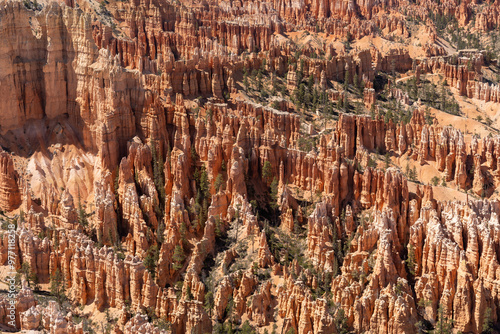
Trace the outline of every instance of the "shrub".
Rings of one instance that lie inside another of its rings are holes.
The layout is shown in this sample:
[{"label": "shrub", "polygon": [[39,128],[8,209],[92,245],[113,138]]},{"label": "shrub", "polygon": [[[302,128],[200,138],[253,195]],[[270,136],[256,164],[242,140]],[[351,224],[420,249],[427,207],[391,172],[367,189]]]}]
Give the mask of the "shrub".
[{"label": "shrub", "polygon": [[435,176],[431,179],[431,181],[434,186],[438,186],[439,185],[439,181],[440,181],[439,177]]}]

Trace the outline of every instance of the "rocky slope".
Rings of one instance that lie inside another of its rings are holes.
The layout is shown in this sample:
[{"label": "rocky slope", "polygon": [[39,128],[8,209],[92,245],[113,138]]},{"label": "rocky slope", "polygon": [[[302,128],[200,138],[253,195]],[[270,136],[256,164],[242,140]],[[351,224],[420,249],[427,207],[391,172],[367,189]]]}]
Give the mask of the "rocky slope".
[{"label": "rocky slope", "polygon": [[[500,234],[498,193],[495,186],[500,182],[500,139],[496,125],[500,100],[493,37],[488,37],[488,50],[454,50],[453,26],[474,36],[497,28],[497,3],[446,2],[273,1],[269,2],[87,1],[46,2],[12,1],[0,3],[0,35],[4,40],[0,60],[0,205],[2,223],[0,257],[3,273],[9,263],[9,222],[15,227],[15,266],[18,271],[15,328],[60,333],[239,333],[425,333],[435,328],[475,333],[499,330]],[[469,122],[469,105],[488,125],[476,116],[477,126],[491,135],[479,137],[438,119]],[[8,294],[0,294],[0,324],[10,327]]]}]

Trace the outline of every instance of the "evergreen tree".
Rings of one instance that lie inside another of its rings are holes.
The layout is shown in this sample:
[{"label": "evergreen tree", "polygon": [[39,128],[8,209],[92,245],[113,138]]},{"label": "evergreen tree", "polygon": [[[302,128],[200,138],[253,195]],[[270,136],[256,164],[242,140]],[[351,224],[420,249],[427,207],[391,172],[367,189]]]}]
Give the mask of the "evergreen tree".
[{"label": "evergreen tree", "polygon": [[418,98],[418,89],[417,82],[415,77],[413,77],[410,81],[410,96],[415,100],[419,99]]},{"label": "evergreen tree", "polygon": [[435,107],[436,96],[436,92],[435,87],[431,82],[430,86],[429,95],[429,101],[431,105],[431,106]]},{"label": "evergreen tree", "polygon": [[439,306],[438,311],[438,320],[434,329],[432,332],[434,334],[451,334],[452,332],[453,324],[453,320],[449,320],[445,315],[442,306]]},{"label": "evergreen tree", "polygon": [[214,296],[212,291],[210,289],[205,295],[204,303],[204,307],[206,311],[209,315],[211,318],[212,314],[212,310],[214,306]]},{"label": "evergreen tree", "polygon": [[370,156],[368,156],[367,166],[371,168],[376,168],[377,166],[377,164],[375,160]]},{"label": "evergreen tree", "polygon": [[308,87],[309,91],[312,91],[314,86],[314,79],[313,75],[310,75],[308,79]]},{"label": "evergreen tree", "polygon": [[344,45],[346,53],[349,53],[351,49],[351,37],[352,37],[350,32],[348,30],[347,34],[346,39],[344,43]]},{"label": "evergreen tree", "polygon": [[23,262],[20,269],[18,271],[24,278],[26,281],[28,285],[28,287],[32,287],[32,283],[36,291],[39,288],[38,283],[38,278],[36,274],[37,273],[32,272],[30,265],[26,262]]},{"label": "evergreen tree", "polygon": [[270,188],[270,193],[272,202],[271,203],[271,207],[272,209],[276,209],[278,207],[277,203],[278,187],[278,181],[276,177],[275,177],[271,183]]},{"label": "evergreen tree", "polygon": [[370,116],[372,120],[375,120],[376,119],[376,115],[375,111],[376,109],[375,104],[374,102],[371,106],[370,111]]},{"label": "evergreen tree", "polygon": [[429,107],[427,106],[424,113],[424,117],[426,121],[426,122],[428,125],[432,125],[433,123],[433,119],[431,114],[430,111]]},{"label": "evergreen tree", "polygon": [[410,179],[415,182],[416,180],[417,182],[417,173],[415,165],[412,170],[410,175]]},{"label": "evergreen tree", "polygon": [[384,156],[384,163],[385,169],[388,169],[390,165],[390,154],[387,152]]},{"label": "evergreen tree", "polygon": [[159,258],[159,253],[158,246],[154,245],[149,248],[143,261],[144,265],[150,274],[153,279],[156,277],[156,271],[157,265]]},{"label": "evergreen tree", "polygon": [[300,106],[304,104],[306,100],[306,97],[305,86],[302,82],[294,92],[294,97],[297,102],[298,106]]},{"label": "evergreen tree", "polygon": [[482,333],[485,334],[492,333],[493,329],[492,327],[493,325],[492,318],[491,320],[492,313],[492,309],[489,307],[487,307],[485,311],[485,313],[482,326]]},{"label": "evergreen tree", "polygon": [[202,194],[204,198],[205,198],[209,197],[210,193],[209,192],[209,186],[208,175],[206,170],[203,166],[201,169],[200,182],[199,187]]},{"label": "evergreen tree", "polygon": [[416,267],[415,252],[414,246],[410,244],[408,248],[408,256],[406,260],[406,264],[408,271],[412,277],[414,277],[416,272],[415,271]]},{"label": "evergreen tree", "polygon": [[346,113],[347,112],[348,112],[350,108],[350,106],[347,94],[347,89],[344,93],[343,102],[343,107]]},{"label": "evergreen tree", "polygon": [[438,186],[440,180],[439,177],[435,176],[431,179],[431,181],[434,186]]},{"label": "evergreen tree", "polygon": [[262,170],[262,177],[265,183],[268,184],[271,182],[273,175],[272,166],[270,162],[271,161],[265,161]]},{"label": "evergreen tree", "polygon": [[362,97],[364,92],[365,86],[366,85],[364,81],[362,80],[360,80],[357,86],[360,98],[361,97]]},{"label": "evergreen tree", "polygon": [[229,324],[231,325],[231,330],[232,332],[233,314],[234,301],[232,295],[230,295],[229,298],[228,302],[226,306],[225,312],[226,316],[229,320]]},{"label": "evergreen tree", "polygon": [[353,84],[357,89],[357,91],[359,91],[359,87],[358,76],[356,72],[354,74],[353,80]]},{"label": "evergreen tree", "polygon": [[447,93],[443,84],[441,87],[441,110],[446,111],[447,109]]},{"label": "evergreen tree", "polygon": [[163,221],[163,220],[159,222],[157,231],[156,232],[157,237],[157,241],[160,245],[161,244],[164,242],[164,237],[165,225]]},{"label": "evergreen tree", "polygon": [[248,320],[247,319],[241,327],[239,333],[244,334],[256,334],[256,333],[255,329],[251,326]]},{"label": "evergreen tree", "polygon": [[183,267],[183,263],[186,257],[182,246],[180,245],[176,245],[174,251],[174,253],[172,259],[174,263],[173,268],[175,269],[173,270],[178,270],[182,268]]},{"label": "evergreen tree", "polygon": [[217,176],[216,181],[215,179],[215,184],[214,184],[216,192],[219,192],[220,189],[223,184],[223,179],[222,174],[219,173]]},{"label": "evergreen tree", "polygon": [[248,76],[245,72],[243,78],[243,85],[244,83],[245,90],[248,90],[249,87]]},{"label": "evergreen tree", "polygon": [[236,245],[238,243],[238,239],[240,222],[240,204],[238,204],[235,213],[235,218],[234,222],[235,228],[235,241]]},{"label": "evergreen tree", "polygon": [[198,225],[203,226],[207,219],[208,213],[208,208],[210,200],[210,184],[208,179],[208,175],[204,165],[198,166],[199,157],[195,150],[193,145],[191,149],[192,163],[193,177],[195,181],[196,185],[195,209],[198,216]]},{"label": "evergreen tree", "polygon": [[156,144],[152,141],[151,147],[153,162],[153,179],[157,192],[159,196],[159,203],[155,206],[155,211],[159,219],[163,218],[164,214],[165,196],[166,198],[165,190],[165,186],[164,165],[162,154],[156,150]]},{"label": "evergreen tree", "polygon": [[259,91],[259,93],[262,89],[262,73],[259,69],[257,76],[257,91]]},{"label": "evergreen tree", "polygon": [[80,191],[78,189],[78,194],[77,213],[77,217],[78,223],[84,227],[85,228],[89,226],[88,218],[92,215],[86,212],[86,207],[85,205],[81,203]]},{"label": "evergreen tree", "polygon": [[56,300],[60,307],[67,299],[66,294],[66,283],[64,277],[64,276],[59,269],[60,268],[57,268],[54,274],[50,276],[50,289],[51,293],[56,299]]},{"label": "evergreen tree", "polygon": [[334,319],[334,324],[336,331],[336,333],[341,334],[345,334],[349,333],[349,328],[347,323],[347,319],[344,311],[341,307],[337,312],[337,313]]}]

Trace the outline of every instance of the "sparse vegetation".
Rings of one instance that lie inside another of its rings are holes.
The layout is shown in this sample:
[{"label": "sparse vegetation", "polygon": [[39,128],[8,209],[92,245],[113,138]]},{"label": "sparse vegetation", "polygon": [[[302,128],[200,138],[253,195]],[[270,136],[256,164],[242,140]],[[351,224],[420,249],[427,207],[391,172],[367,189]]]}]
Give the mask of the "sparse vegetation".
[{"label": "sparse vegetation", "polygon": [[183,263],[186,257],[184,251],[183,247],[180,245],[176,245],[174,251],[173,257],[172,258],[173,262],[173,266],[174,270],[178,270],[182,268],[183,267]]},{"label": "sparse vegetation", "polygon": [[[405,311],[396,329],[439,334],[456,332],[457,304],[446,295],[461,290],[470,300],[469,311],[480,304],[481,314],[460,313],[460,326],[490,334],[497,329],[496,299],[490,283],[464,253],[498,252],[494,212],[499,170],[496,105],[500,47],[497,21],[489,19],[491,3],[458,2],[455,7],[440,1],[399,6],[389,3],[371,8],[354,8],[355,16],[343,18],[328,9],[306,4],[288,13],[274,3],[249,5],[236,2],[190,4],[176,0],[163,4],[99,1],[84,5],[70,2],[62,11],[65,20],[50,20],[61,11],[56,5],[23,0],[13,19],[7,6],[5,22],[17,29],[17,19],[33,33],[13,34],[5,45],[7,80],[5,93],[15,110],[2,116],[0,157],[2,165],[0,204],[10,209],[0,213],[2,243],[15,241],[16,289],[23,278],[34,291],[40,313],[56,300],[62,310],[61,316],[41,315],[40,332],[47,331],[47,319],[71,319],[85,333],[123,332],[122,320],[146,321],[160,330],[244,334],[292,334],[309,330],[346,334],[385,328],[387,318],[369,314],[395,305]],[[446,270],[434,270],[428,247],[448,246]],[[463,287],[456,287],[456,268],[466,268],[469,282]],[[299,320],[283,311],[283,304],[302,312]],[[478,302],[473,290],[480,284],[482,300]],[[52,109],[61,105],[68,107],[56,115]],[[132,279],[115,277],[123,272]]]},{"label": "sparse vegetation", "polygon": [[67,300],[66,291],[66,284],[64,276],[62,272],[58,269],[56,269],[55,273],[50,276],[50,291],[53,296],[54,296],[59,306],[62,306],[65,301]]},{"label": "sparse vegetation", "polygon": [[146,268],[151,275],[153,279],[156,277],[156,269],[159,258],[159,253],[158,246],[154,245],[149,248],[145,257],[143,261]]}]

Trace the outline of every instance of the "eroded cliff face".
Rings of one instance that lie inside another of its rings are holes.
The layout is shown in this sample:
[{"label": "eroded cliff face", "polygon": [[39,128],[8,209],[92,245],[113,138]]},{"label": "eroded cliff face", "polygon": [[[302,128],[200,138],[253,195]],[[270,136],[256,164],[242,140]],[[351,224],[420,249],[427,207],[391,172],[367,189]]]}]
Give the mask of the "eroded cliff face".
[{"label": "eroded cliff face", "polygon": [[[437,41],[431,26],[428,33],[431,41],[420,48],[425,58],[417,57],[402,45],[341,47],[337,38],[360,39],[378,34],[411,37],[404,16],[392,15],[405,2],[305,1],[185,4],[155,1],[132,1],[98,5],[87,1],[37,4],[9,1],[0,5],[0,34],[7,42],[2,45],[0,65],[0,145],[0,208],[10,221],[16,220],[16,268],[27,267],[46,291],[58,272],[63,276],[70,304],[44,303],[23,280],[16,306],[16,327],[25,330],[45,329],[55,333],[82,333],[108,309],[116,314],[107,329],[120,333],[205,333],[222,331],[221,326],[249,324],[272,332],[274,324],[284,333],[292,329],[299,334],[334,333],[349,329],[361,333],[414,333],[421,325],[429,329],[448,319],[458,331],[479,333],[499,318],[499,205],[493,193],[499,177],[500,136],[473,138],[452,127],[430,121],[425,107],[395,85],[388,96],[405,106],[414,105],[408,121],[385,121],[377,101],[379,74],[413,71],[417,82],[426,75],[442,75],[458,95],[491,103],[500,103],[497,85],[483,82],[484,54],[472,51],[471,56],[451,57]],[[310,99],[347,102],[349,85],[360,92],[359,103],[371,110],[371,116],[340,113],[335,121],[313,117],[301,110],[299,98],[306,77],[308,87],[325,93]],[[413,183],[401,172],[403,162],[422,168],[430,166],[453,188],[486,198],[445,201],[434,194],[449,188]],[[408,4],[409,15],[425,18],[430,10],[456,18],[460,27],[470,24],[472,3]],[[274,90],[283,92],[277,103],[256,103],[244,86],[256,84],[263,72],[268,74]],[[475,18],[480,30],[494,29],[489,13],[494,6]],[[0,240],[1,265],[7,264],[8,235],[4,232]],[[0,323],[7,324],[8,299],[0,295]],[[387,166],[373,165],[373,153],[387,154]],[[300,30],[308,31],[300,48],[294,36]],[[308,35],[318,30],[326,36]],[[324,127],[316,133],[320,121]]]},{"label": "eroded cliff face", "polygon": [[21,203],[21,197],[19,180],[19,176],[16,170],[15,170],[13,161],[11,156],[6,152],[2,150],[0,153],[0,184],[1,194],[0,209],[3,211],[11,211],[18,208]]}]

